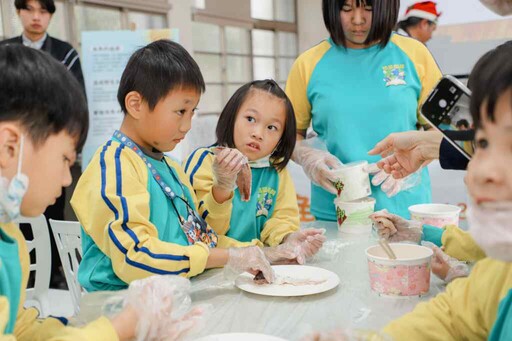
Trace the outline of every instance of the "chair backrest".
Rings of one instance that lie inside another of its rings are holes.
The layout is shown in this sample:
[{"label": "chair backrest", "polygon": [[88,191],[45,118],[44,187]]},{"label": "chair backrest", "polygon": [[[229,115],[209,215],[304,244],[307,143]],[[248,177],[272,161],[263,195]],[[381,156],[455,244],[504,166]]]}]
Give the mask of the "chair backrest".
[{"label": "chair backrest", "polygon": [[78,281],[78,268],[82,255],[82,251],[80,231],[81,231],[80,223],[76,221],[63,221],[50,219],[49,221],[51,227],[62,264],[65,277],[71,296],[76,316],[79,312],[79,307],[82,294],[82,289]]},{"label": "chair backrest", "polygon": [[48,296],[51,272],[51,247],[50,238],[47,221],[43,214],[39,216],[31,218],[25,217],[21,217],[15,221],[19,224],[25,224],[30,225],[33,237],[32,241],[27,239],[26,240],[27,247],[29,254],[35,250],[35,262],[31,256],[30,272],[35,271],[34,287],[26,289],[26,302],[28,306],[35,306],[39,311],[42,318],[49,314],[49,307]]}]

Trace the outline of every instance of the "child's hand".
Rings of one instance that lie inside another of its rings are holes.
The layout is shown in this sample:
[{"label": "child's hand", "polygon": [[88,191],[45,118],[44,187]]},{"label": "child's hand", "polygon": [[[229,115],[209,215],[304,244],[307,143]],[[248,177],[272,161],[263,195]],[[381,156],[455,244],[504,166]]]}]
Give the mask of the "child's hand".
[{"label": "child's hand", "polygon": [[431,262],[432,272],[437,276],[449,284],[453,279],[461,277],[467,277],[469,274],[469,269],[468,265],[463,262],[449,256],[440,248],[434,247],[433,249],[434,255]]},{"label": "child's hand", "polygon": [[240,152],[239,150],[230,148],[218,148],[215,154],[215,159],[213,164],[214,184],[217,188],[231,192],[235,187],[237,176],[241,169],[248,161],[247,157]]},{"label": "child's hand", "polygon": [[436,247],[437,248],[433,248],[434,255],[432,258],[431,266],[432,270],[433,273],[441,279],[444,280],[447,276],[449,269],[450,271],[450,266],[443,255],[445,255],[443,251],[440,248]]},{"label": "child's hand", "polygon": [[[177,276],[153,276],[145,279],[135,281],[130,284],[125,301],[125,307],[120,314],[111,319],[112,324],[117,333],[120,340],[149,340],[153,341],[166,340],[177,340],[194,327],[201,318],[203,313],[202,307],[189,310],[190,300],[188,293],[190,289],[190,283],[187,279]],[[184,312],[180,316],[176,316],[178,311]]]},{"label": "child's hand", "polygon": [[419,222],[407,220],[397,215],[389,213],[387,210],[382,210],[372,214],[369,217],[372,221],[380,237],[387,239],[392,242],[409,241],[417,243],[421,242],[422,232],[422,224]]},{"label": "child's hand", "polygon": [[251,247],[232,248],[228,249],[228,260],[225,268],[227,271],[231,271],[237,273],[249,272],[255,275],[260,271],[262,272],[267,282],[271,283],[275,280],[275,275],[273,270],[263,251],[258,246],[249,246]]},{"label": "child's hand", "polygon": [[283,245],[291,245],[298,254],[297,261],[300,264],[304,264],[306,259],[316,254],[321,248],[326,240],[326,238],[324,235],[326,229],[319,229],[311,228],[294,232],[286,236],[283,241]]}]

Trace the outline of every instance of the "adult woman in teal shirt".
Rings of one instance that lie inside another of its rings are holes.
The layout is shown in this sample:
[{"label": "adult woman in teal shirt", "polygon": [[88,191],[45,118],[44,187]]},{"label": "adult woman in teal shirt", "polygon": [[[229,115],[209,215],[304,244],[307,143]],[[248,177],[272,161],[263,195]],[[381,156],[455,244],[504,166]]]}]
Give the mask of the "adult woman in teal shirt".
[{"label": "adult woman in teal shirt", "polygon": [[[287,83],[286,92],[293,104],[297,120],[298,140],[302,140],[310,123],[321,139],[325,141],[328,152],[313,150],[300,144],[296,147],[293,160],[302,165],[309,178],[313,181],[311,197],[311,212],[317,219],[334,221],[336,217],[333,204],[335,189],[332,183],[334,169],[340,167],[339,161],[346,163],[362,160],[377,162],[377,157],[366,154],[374,145],[391,133],[414,130],[425,123],[419,118],[418,108],[442,75],[436,63],[427,48],[416,40],[398,35],[392,32],[397,20],[400,0],[322,0],[324,22],[331,36],[300,55],[292,67]],[[431,191],[428,173],[425,168],[421,175],[421,184],[390,199],[379,187],[372,187],[373,197],[377,199],[376,209],[385,208],[394,213],[408,217],[408,207],[413,204],[431,202]]]}]

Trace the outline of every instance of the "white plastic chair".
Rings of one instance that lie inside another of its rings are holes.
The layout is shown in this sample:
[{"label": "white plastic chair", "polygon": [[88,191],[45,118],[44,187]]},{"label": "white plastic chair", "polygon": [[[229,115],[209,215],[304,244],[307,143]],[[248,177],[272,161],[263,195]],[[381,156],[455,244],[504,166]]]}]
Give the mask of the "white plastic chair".
[{"label": "white plastic chair", "polygon": [[43,214],[35,218],[21,217],[15,221],[19,224],[29,224],[32,231],[33,240],[26,240],[27,247],[29,254],[35,249],[35,263],[30,263],[30,272],[35,271],[35,279],[33,288],[27,288],[26,293],[26,305],[35,307],[39,310],[41,317],[45,317],[50,313],[48,296],[51,272],[51,247],[50,238],[47,221]]},{"label": "white plastic chair", "polygon": [[78,268],[82,255],[82,251],[80,231],[81,231],[80,223],[75,221],[63,221],[50,219],[49,220],[62,264],[64,273],[71,297],[74,309],[75,317],[79,312],[79,306],[82,295],[82,289],[78,281]]}]

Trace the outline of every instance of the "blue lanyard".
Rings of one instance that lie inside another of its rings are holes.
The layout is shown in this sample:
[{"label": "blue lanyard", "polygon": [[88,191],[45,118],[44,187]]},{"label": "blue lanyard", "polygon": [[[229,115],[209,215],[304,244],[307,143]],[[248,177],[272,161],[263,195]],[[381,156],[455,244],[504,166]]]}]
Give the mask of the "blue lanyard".
[{"label": "blue lanyard", "polygon": [[[137,144],[120,131],[116,130],[113,136],[120,141],[120,143],[124,145],[136,153],[144,162],[148,168],[156,182],[158,183],[164,193],[169,199],[179,219],[182,228],[190,242],[195,241],[205,241],[211,247],[215,247],[217,243],[217,237],[214,231],[209,227],[204,219],[200,217],[196,210],[192,208],[187,199],[176,194],[168,184],[166,184],[162,177],[149,161],[148,158]],[[180,215],[174,203],[176,197],[186,204],[188,215],[187,221]],[[165,159],[164,160],[165,163],[174,179],[175,179],[182,189],[183,193],[185,193],[184,187],[177,178],[174,172]],[[192,233],[189,229],[195,229],[199,233]]]}]

